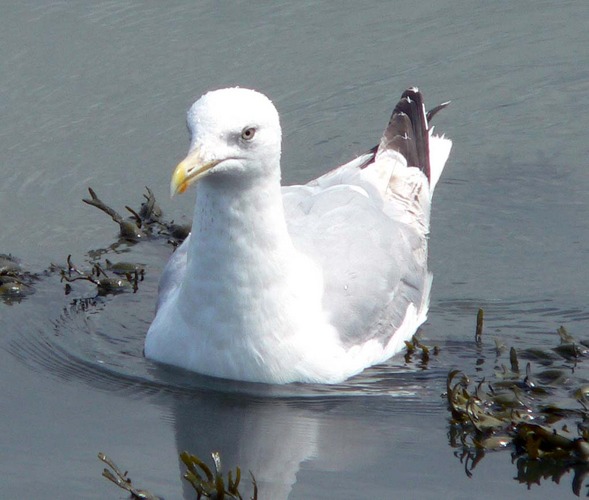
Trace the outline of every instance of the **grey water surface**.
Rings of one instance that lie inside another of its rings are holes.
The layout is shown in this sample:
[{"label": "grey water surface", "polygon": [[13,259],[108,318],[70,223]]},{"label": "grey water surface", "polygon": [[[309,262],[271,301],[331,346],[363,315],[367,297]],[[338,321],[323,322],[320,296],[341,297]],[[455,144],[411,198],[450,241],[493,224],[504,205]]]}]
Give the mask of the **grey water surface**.
[{"label": "grey water surface", "polygon": [[[204,457],[220,449],[227,468],[238,464],[256,475],[262,499],[435,498],[549,498],[572,495],[570,475],[529,487],[518,482],[508,451],[488,454],[469,477],[448,437],[449,417],[443,396],[447,371],[457,367],[470,374],[494,362],[472,346],[476,310],[486,309],[486,335],[516,346],[552,347],[556,328],[561,325],[582,339],[589,325],[589,140],[589,4],[581,1],[494,1],[243,2],[189,1],[149,2],[0,1],[0,252],[18,256],[28,270],[41,274],[52,263],[63,265],[69,253],[78,266],[88,268],[98,258],[141,262],[147,273],[137,292],[97,298],[93,286],[76,282],[67,296],[57,274],[49,272],[36,283],[36,292],[19,302],[0,304],[0,498],[123,498],[124,492],[102,478],[97,452],[106,452],[138,485],[166,498],[190,498],[177,454],[185,449]],[[183,222],[191,217],[194,194],[168,199],[170,172],[188,149],[184,115],[188,106],[206,90],[233,85],[253,87],[267,94],[280,110],[283,129],[283,176],[285,183],[304,182],[375,145],[402,90],[417,84],[430,106],[452,99],[452,105],[435,119],[436,129],[454,140],[454,148],[435,195],[429,261],[435,277],[429,319],[421,331],[426,343],[442,348],[426,369],[398,358],[337,387],[262,387],[216,381],[156,366],[142,357],[142,340],[153,315],[158,277],[173,248],[162,240],[118,245],[117,228],[103,213],[80,202],[90,187],[121,212],[140,203],[145,186],[150,186],[168,217]]]}]

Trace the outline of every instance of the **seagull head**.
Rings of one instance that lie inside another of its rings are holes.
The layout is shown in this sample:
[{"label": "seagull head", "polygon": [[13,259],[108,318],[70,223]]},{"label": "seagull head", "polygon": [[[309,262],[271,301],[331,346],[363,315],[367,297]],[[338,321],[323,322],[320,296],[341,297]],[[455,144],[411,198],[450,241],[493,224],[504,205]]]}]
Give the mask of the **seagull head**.
[{"label": "seagull head", "polygon": [[205,177],[227,183],[229,178],[240,182],[262,176],[280,175],[281,131],[278,114],[273,104],[266,96],[253,90],[241,88],[228,88],[208,92],[194,103],[187,114],[187,123],[191,136],[191,143],[188,155],[175,169],[171,182],[171,195],[182,193],[192,184]]}]

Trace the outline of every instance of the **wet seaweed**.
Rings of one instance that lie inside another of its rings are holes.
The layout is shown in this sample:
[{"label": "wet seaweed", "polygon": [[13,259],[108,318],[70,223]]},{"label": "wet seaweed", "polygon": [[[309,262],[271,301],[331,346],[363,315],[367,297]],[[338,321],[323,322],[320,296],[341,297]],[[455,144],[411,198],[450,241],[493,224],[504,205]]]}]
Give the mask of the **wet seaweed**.
[{"label": "wet seaweed", "polygon": [[482,342],[482,338],[484,322],[484,310],[480,307],[477,313],[476,325],[475,336],[475,341],[478,345]]},{"label": "wet seaweed", "polygon": [[114,264],[107,260],[107,267],[112,271],[113,276],[109,275],[99,263],[95,263],[89,271],[82,271],[72,262],[71,255],[66,258],[67,266],[60,271],[62,282],[66,282],[66,287],[65,292],[67,296],[71,291],[71,283],[78,281],[88,281],[96,286],[97,292],[100,296],[116,294],[131,291],[136,294],[140,281],[144,280],[144,267],[138,264],[124,263]]},{"label": "wet seaweed", "polygon": [[81,200],[85,203],[95,207],[102,211],[111,217],[112,220],[119,225],[120,237],[128,241],[135,242],[147,237],[141,226],[141,220],[135,212],[131,211],[133,217],[125,219],[115,210],[102,201],[96,194],[92,188],[88,188],[89,193],[91,198]]},{"label": "wet seaweed", "polygon": [[419,332],[412,336],[411,341],[405,341],[406,350],[404,357],[405,363],[409,364],[413,362],[417,362],[417,365],[422,369],[427,369],[431,358],[431,356],[437,356],[441,349],[436,345],[432,347],[425,345],[421,340]]},{"label": "wet seaweed", "polygon": [[[204,499],[228,500],[233,499],[244,500],[242,494],[239,490],[241,478],[241,471],[239,467],[235,468],[235,473],[229,470],[225,479],[222,470],[222,464],[220,455],[217,451],[211,454],[214,466],[214,471],[197,456],[185,451],[180,454],[180,458],[186,468],[183,478],[192,486],[195,491],[197,500]],[[144,489],[138,489],[132,483],[127,471],[123,472],[108,456],[100,452],[97,457],[109,467],[103,469],[102,476],[112,482],[120,488],[130,493],[130,499],[161,500],[161,498]],[[254,475],[250,471],[253,493],[249,500],[258,500],[258,488]]]},{"label": "wet seaweed", "polygon": [[112,482],[120,488],[125,490],[130,493],[130,498],[134,500],[138,499],[147,500],[162,500],[161,497],[154,495],[148,491],[143,489],[139,489],[133,486],[131,478],[128,475],[128,471],[122,472],[110,458],[100,451],[98,454],[98,459],[105,463],[109,468],[103,468],[102,476]]},{"label": "wet seaweed", "polygon": [[71,255],[67,257],[66,266],[52,264],[46,269],[40,272],[34,272],[24,268],[19,259],[9,254],[0,254],[0,301],[8,305],[16,304],[35,292],[35,284],[43,278],[57,273],[65,284],[65,294],[72,292],[72,283],[76,281],[86,281],[95,285],[98,295],[108,295],[126,292],[137,292],[139,283],[144,280],[145,268],[142,264],[129,262],[113,262],[106,258],[103,263],[98,262],[104,253],[108,253],[122,243],[132,244],[147,240],[162,239],[176,248],[189,235],[191,224],[179,224],[165,218],[153,192],[148,187],[143,195],[144,200],[138,209],[125,206],[130,215],[125,217],[104,202],[92,188],[87,188],[91,197],[83,199],[84,203],[97,208],[108,215],[119,227],[119,242],[113,244],[107,249],[91,251],[87,254],[94,262],[89,270],[82,270],[72,263]]},{"label": "wet seaweed", "polygon": [[[212,457],[214,465],[214,472],[197,456],[184,451],[179,455],[186,468],[186,471],[183,476],[193,487],[197,495],[197,500],[203,498],[226,499],[236,499],[243,500],[242,494],[238,491],[241,478],[241,470],[236,466],[235,477],[230,469],[227,475],[226,485],[222,470],[221,458],[219,452],[213,452]],[[253,489],[253,495],[250,500],[257,500],[258,496],[258,488],[254,475],[250,472]]]},{"label": "wet seaweed", "polygon": [[[450,446],[457,449],[455,455],[464,466],[465,472],[469,478],[486,453],[509,448],[517,470],[516,480],[530,487],[546,478],[558,482],[568,471],[573,473],[572,490],[578,496],[589,470],[589,385],[575,373],[576,365],[589,358],[589,353],[583,343],[579,343],[561,326],[557,332],[561,342],[544,355],[536,350],[524,349],[520,353],[512,346],[509,351],[509,366],[501,362],[504,348],[495,347],[497,356],[494,372],[476,381],[472,380],[460,369],[451,370],[447,375],[446,394],[448,409],[451,415],[448,436]],[[481,341],[482,313],[478,313],[476,343]],[[528,360],[523,371],[520,357]]]},{"label": "wet seaweed", "polygon": [[19,259],[9,254],[0,254],[0,300],[8,305],[18,303],[35,292],[34,284],[40,279],[40,275],[25,269]]},{"label": "wet seaweed", "polygon": [[81,200],[87,204],[93,206],[110,216],[113,221],[119,226],[119,238],[125,241],[133,243],[148,239],[163,238],[174,246],[178,246],[190,233],[191,224],[177,224],[172,220],[168,221],[164,217],[163,211],[156,201],[154,193],[146,186],[146,194],[143,195],[145,199],[137,210],[125,205],[125,208],[131,215],[125,218],[99,198],[93,188],[87,188],[91,197]]}]

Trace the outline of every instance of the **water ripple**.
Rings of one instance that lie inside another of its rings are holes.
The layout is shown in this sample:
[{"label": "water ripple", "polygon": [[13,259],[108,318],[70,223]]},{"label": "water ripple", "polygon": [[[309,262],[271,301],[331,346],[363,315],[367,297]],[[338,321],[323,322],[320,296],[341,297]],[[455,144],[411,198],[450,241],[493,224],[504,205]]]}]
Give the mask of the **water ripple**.
[{"label": "water ripple", "polygon": [[[335,385],[293,384],[281,386],[231,381],[204,376],[176,368],[159,365],[144,358],[142,353],[144,336],[151,317],[151,300],[155,285],[148,282],[138,294],[123,294],[112,297],[93,297],[73,300],[52,295],[43,297],[40,293],[23,305],[14,319],[9,319],[13,332],[6,347],[11,354],[35,371],[50,374],[66,381],[81,381],[101,390],[121,392],[130,397],[146,397],[163,393],[178,396],[209,392],[231,393],[263,398],[280,398],[289,400],[330,399],[357,397],[378,397],[395,400],[397,409],[415,411],[416,401],[427,401],[419,411],[427,412],[438,407],[437,398],[430,396],[441,392],[446,371],[434,365],[425,370],[416,363],[406,365],[401,357],[372,368],[344,383]],[[31,315],[41,301],[44,306]],[[27,315],[26,323],[20,315]],[[52,315],[52,310],[61,312]]]}]

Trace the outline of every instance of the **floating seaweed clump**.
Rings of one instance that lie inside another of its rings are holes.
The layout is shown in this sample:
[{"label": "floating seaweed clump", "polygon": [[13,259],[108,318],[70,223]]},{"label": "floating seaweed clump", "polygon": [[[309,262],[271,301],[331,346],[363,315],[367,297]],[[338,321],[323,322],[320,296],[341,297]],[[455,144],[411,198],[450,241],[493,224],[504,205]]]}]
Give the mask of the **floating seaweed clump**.
[{"label": "floating seaweed clump", "polygon": [[[461,449],[454,454],[464,463],[466,475],[471,476],[476,466],[490,450],[510,449],[517,468],[517,480],[530,486],[548,478],[558,483],[561,477],[570,471],[574,473],[572,490],[578,496],[589,470],[589,387],[579,375],[581,363],[589,358],[589,351],[583,342],[577,342],[562,326],[558,331],[561,343],[550,350],[524,349],[518,352],[514,347],[509,350],[509,367],[499,363],[501,350],[497,344],[497,361],[493,375],[473,383],[461,370],[453,370],[448,373],[446,395],[451,416],[449,434],[450,446]],[[482,313],[478,314],[476,342],[482,342]],[[528,360],[524,370],[520,369],[520,358]]]},{"label": "floating seaweed clump", "polygon": [[[119,226],[119,242],[109,248],[114,248],[123,242],[132,244],[144,240],[164,239],[175,247],[179,245],[188,235],[190,231],[190,224],[181,225],[164,219],[162,210],[156,202],[154,193],[146,187],[145,200],[137,211],[125,205],[125,207],[130,214],[126,219],[100,199],[92,188],[88,188],[90,198],[82,200],[87,204],[96,207],[111,217]],[[61,280],[66,282],[66,295],[71,291],[71,282],[83,280],[95,284],[99,295],[111,295],[129,291],[137,292],[139,282],[144,280],[145,269],[143,265],[130,262],[112,262],[106,258],[104,265],[95,262],[89,271],[82,271],[72,263],[71,254],[67,259],[67,266],[60,269]],[[95,258],[108,250],[98,250],[91,253]]]},{"label": "floating seaweed clump", "polygon": [[31,272],[24,269],[19,260],[15,257],[9,254],[0,254],[0,300],[9,305],[20,301],[25,297],[34,293],[34,283],[39,279],[39,275]]},{"label": "floating seaweed clump", "polygon": [[102,476],[115,484],[130,493],[130,498],[134,500],[138,499],[149,500],[162,500],[161,497],[151,494],[148,490],[139,489],[132,485],[132,481],[128,476],[128,471],[122,472],[110,458],[103,453],[98,453],[98,458],[107,465],[111,469],[105,468],[103,469]]},{"label": "floating seaweed clump", "polygon": [[[183,477],[191,484],[195,491],[197,500],[209,498],[219,500],[225,499],[229,500],[233,499],[244,500],[239,490],[241,475],[240,467],[236,467],[235,478],[230,470],[225,481],[223,475],[220,454],[217,452],[213,452],[214,471],[197,456],[184,451],[179,456],[186,467],[186,471]],[[109,469],[105,468],[102,473],[104,477],[128,492],[133,500],[161,500],[161,498],[143,489],[136,488],[129,477],[127,471],[123,473],[105,453],[99,453],[98,458],[108,465]],[[258,491],[256,481],[250,471],[253,488],[253,495],[250,500],[258,500]]]},{"label": "floating seaweed clump", "polygon": [[[190,483],[197,493],[197,500],[203,498],[226,499],[236,499],[243,500],[239,487],[241,476],[240,468],[236,466],[235,477],[234,479],[231,469],[227,475],[227,486],[222,473],[221,457],[217,451],[212,453],[215,470],[214,474],[211,470],[203,461],[196,456],[185,451],[180,454],[180,457],[187,469],[183,477]],[[258,496],[258,491],[256,481],[254,477],[250,472],[253,488],[253,495],[250,500],[257,500]]]},{"label": "floating seaweed clump", "polygon": [[137,292],[139,282],[143,280],[145,271],[143,266],[139,264],[125,263],[116,263],[114,264],[107,259],[106,262],[107,269],[112,273],[112,276],[108,274],[100,264],[96,263],[93,265],[90,271],[82,271],[73,264],[71,258],[71,254],[67,258],[67,267],[60,272],[62,281],[66,281],[66,294],[70,294],[71,288],[70,283],[77,281],[87,281],[95,285],[100,296],[131,291],[134,293]]},{"label": "floating seaweed clump", "polygon": [[415,360],[420,368],[425,369],[427,368],[432,355],[437,356],[441,349],[437,346],[430,347],[425,345],[421,340],[418,332],[412,336],[411,341],[405,341],[406,351],[404,357],[405,362],[408,364]]},{"label": "floating seaweed clump", "polygon": [[101,200],[91,188],[89,188],[90,199],[82,199],[86,203],[95,207],[109,215],[113,221],[119,225],[119,234],[121,239],[130,242],[137,242],[145,239],[164,238],[176,247],[189,235],[191,224],[177,224],[173,221],[167,221],[163,216],[163,212],[157,203],[152,191],[146,187],[147,194],[144,195],[145,200],[137,211],[125,205],[125,209],[132,215],[125,218]]}]

